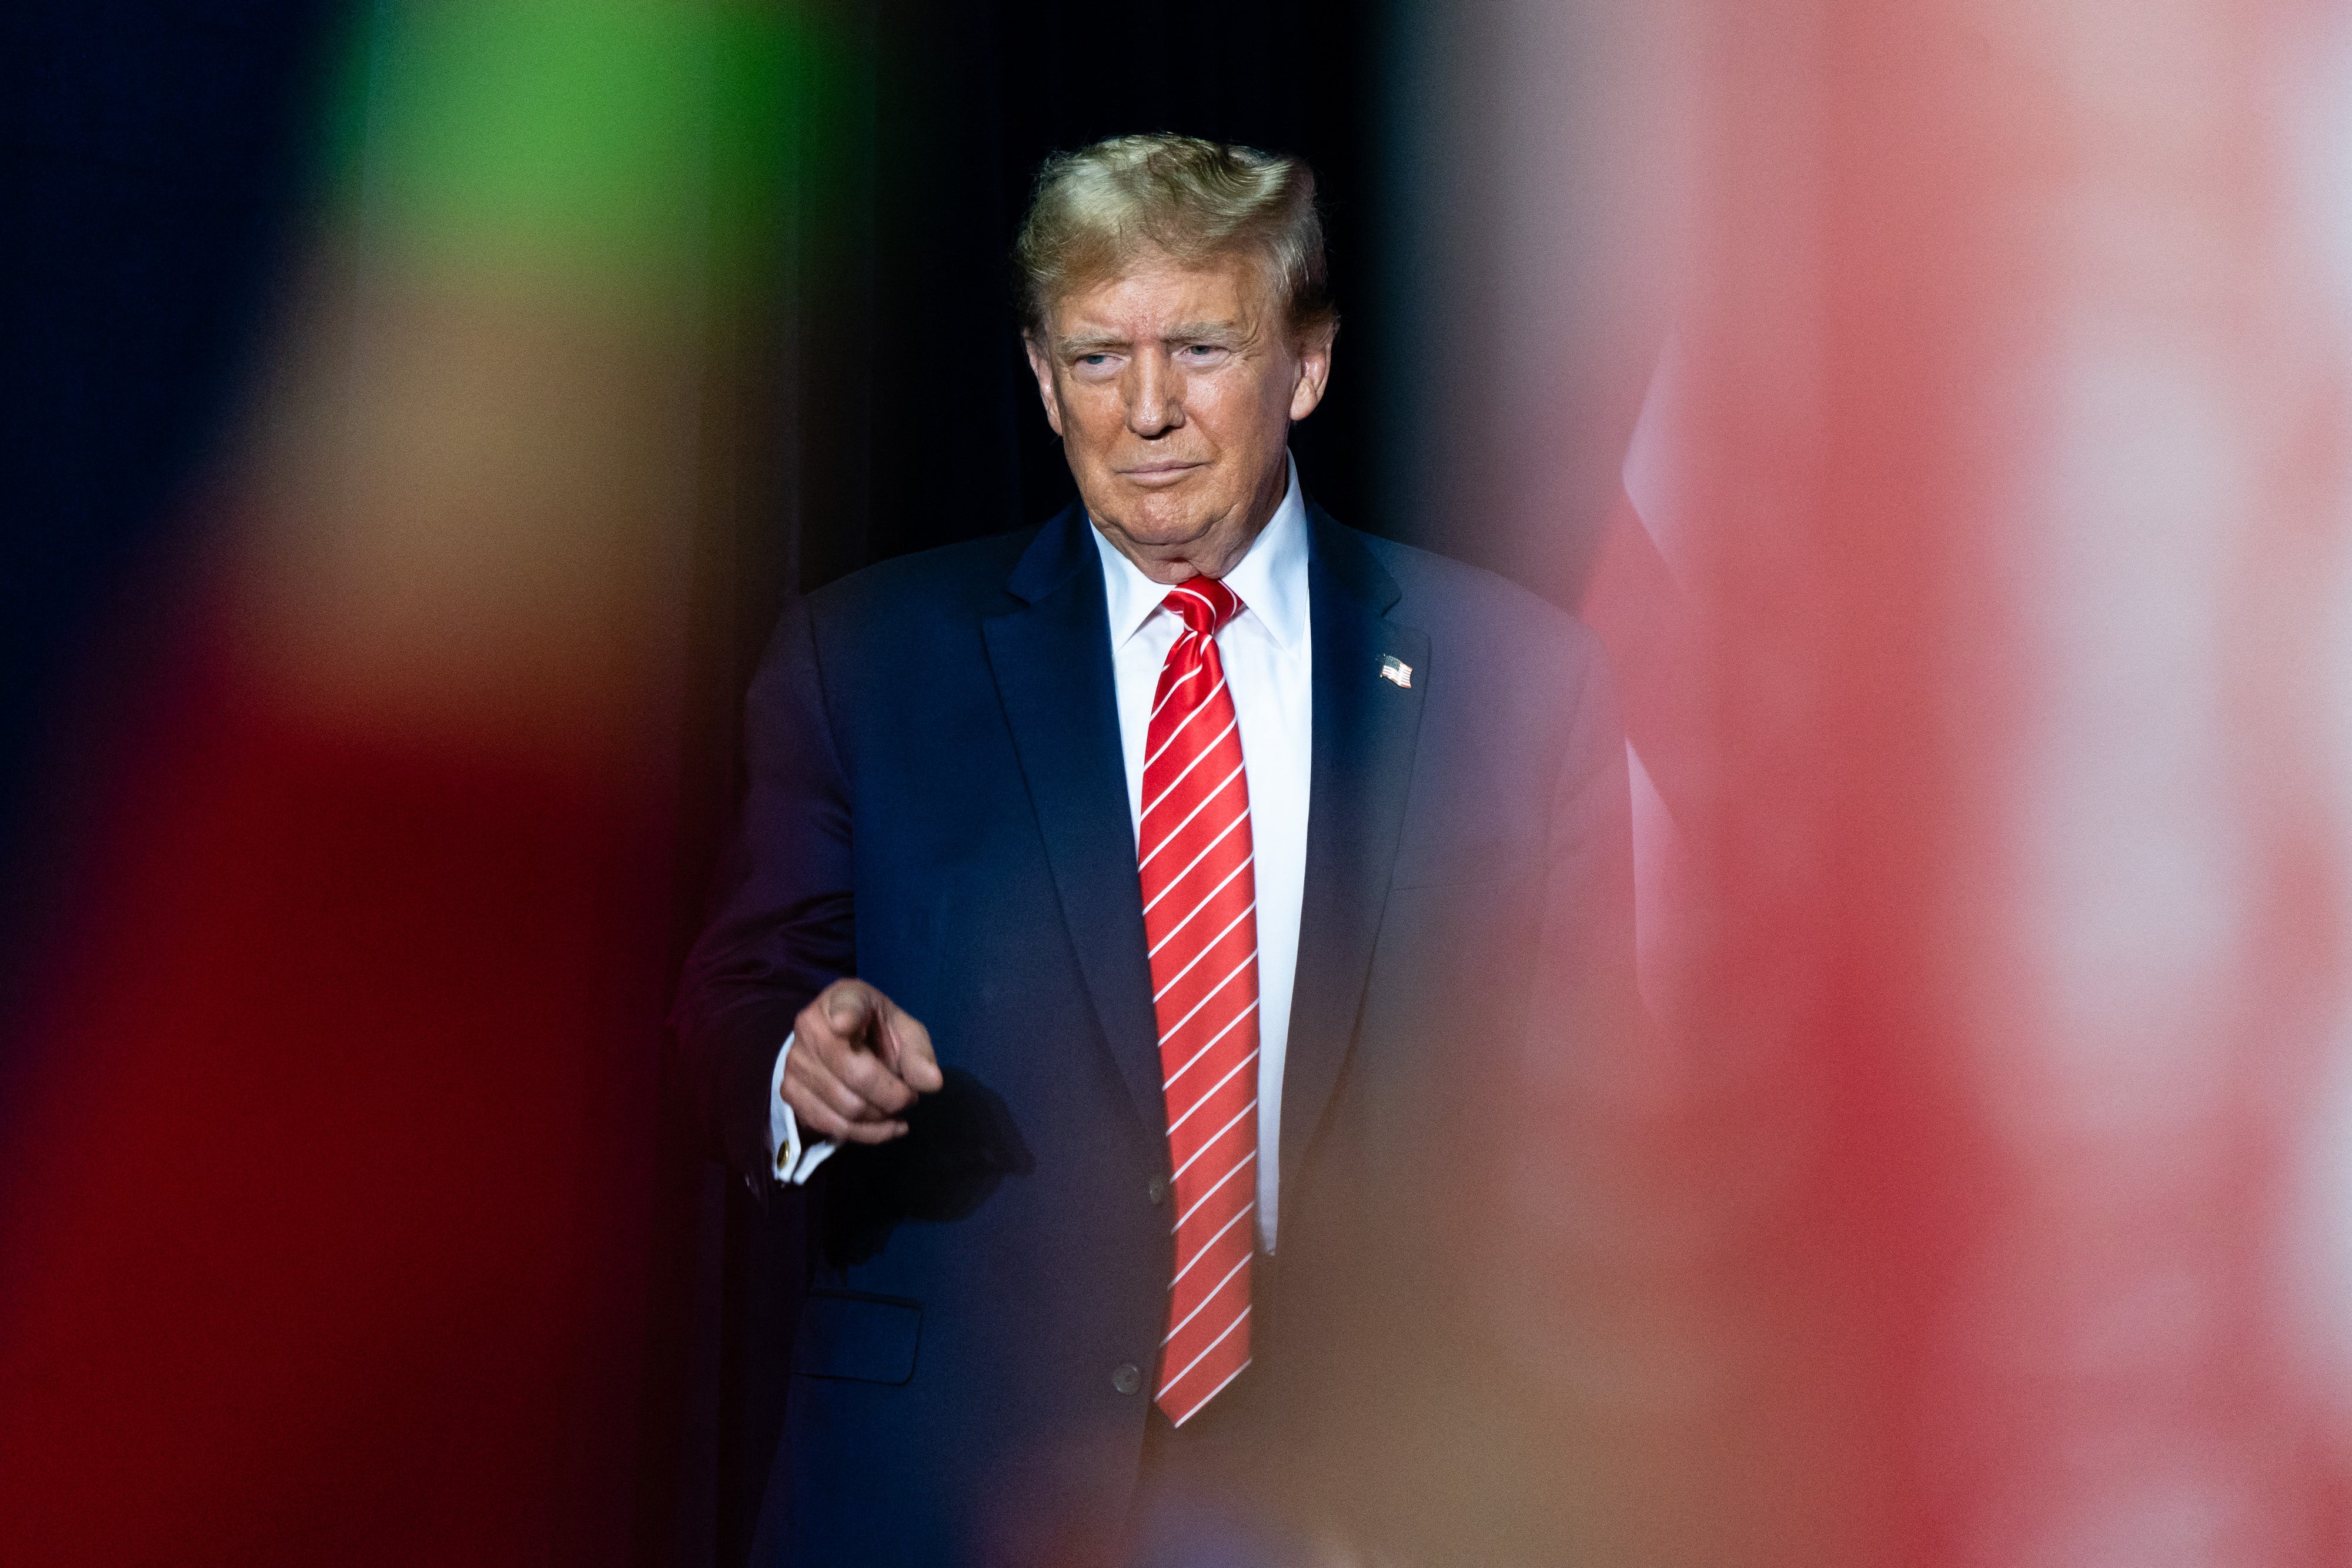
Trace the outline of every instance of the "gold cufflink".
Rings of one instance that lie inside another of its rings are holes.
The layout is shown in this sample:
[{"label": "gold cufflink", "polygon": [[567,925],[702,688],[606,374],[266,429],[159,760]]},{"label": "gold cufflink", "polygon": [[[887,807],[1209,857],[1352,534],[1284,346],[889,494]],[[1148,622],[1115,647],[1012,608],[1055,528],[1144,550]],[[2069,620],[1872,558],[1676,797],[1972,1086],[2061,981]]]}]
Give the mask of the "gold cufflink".
[{"label": "gold cufflink", "polygon": [[1392,655],[1383,655],[1380,674],[1381,677],[1389,681],[1400,688],[1410,688],[1412,685],[1412,667]]}]

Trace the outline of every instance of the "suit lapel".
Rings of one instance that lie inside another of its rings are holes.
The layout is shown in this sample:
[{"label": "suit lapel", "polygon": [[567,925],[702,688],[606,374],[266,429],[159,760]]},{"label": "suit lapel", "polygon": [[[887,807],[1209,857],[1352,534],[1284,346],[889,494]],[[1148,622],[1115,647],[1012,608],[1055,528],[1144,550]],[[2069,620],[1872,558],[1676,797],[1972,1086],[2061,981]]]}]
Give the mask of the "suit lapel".
[{"label": "suit lapel", "polygon": [[1007,580],[1017,606],[982,622],[991,665],[1042,834],[1063,913],[1104,1039],[1148,1128],[1160,1128],[1164,1113],[1137,862],[1123,758],[1100,568],[1082,511],[1074,507],[1043,528]]},{"label": "suit lapel", "polygon": [[[1282,1176],[1286,1188],[1314,1139],[1352,1042],[1406,805],[1430,655],[1426,633],[1385,619],[1401,591],[1367,548],[1318,508],[1310,508],[1309,604],[1313,642],[1311,779],[1304,895],[1291,1023],[1285,1061],[1281,1128]],[[1382,678],[1384,657],[1410,667],[1410,686]]]}]

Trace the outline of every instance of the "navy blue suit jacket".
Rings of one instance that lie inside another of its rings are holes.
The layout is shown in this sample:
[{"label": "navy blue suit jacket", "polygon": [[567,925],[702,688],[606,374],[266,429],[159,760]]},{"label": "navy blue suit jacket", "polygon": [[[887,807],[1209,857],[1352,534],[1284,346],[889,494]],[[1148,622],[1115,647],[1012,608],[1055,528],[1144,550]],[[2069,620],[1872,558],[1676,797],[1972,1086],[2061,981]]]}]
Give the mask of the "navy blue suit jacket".
[{"label": "navy blue suit jacket", "polygon": [[[1171,1263],[1171,1212],[1152,1196],[1167,1167],[1157,1047],[1099,559],[1076,507],[1037,530],[890,560],[807,597],[784,615],[748,697],[747,797],[708,929],[688,961],[675,1019],[676,1075],[694,1115],[728,1163],[764,1186],[771,1068],[798,1009],[835,977],[862,976],[929,1025],[948,1082],[914,1109],[905,1138],[836,1153],[803,1192],[814,1240],[782,1447],[760,1526],[759,1559],[803,1564],[1033,1562],[1119,1522],[1135,1486]],[[1282,1110],[1282,1252],[1255,1297],[1254,1371],[1304,1477],[1381,1465],[1370,1436],[1434,1431],[1461,1334],[1480,1181],[1493,1175],[1479,1106],[1622,1016],[1633,990],[1630,844],[1622,737],[1599,644],[1575,620],[1492,575],[1348,529],[1309,507],[1314,737],[1306,885]],[[1411,667],[1409,686],[1381,676],[1384,655]]]}]

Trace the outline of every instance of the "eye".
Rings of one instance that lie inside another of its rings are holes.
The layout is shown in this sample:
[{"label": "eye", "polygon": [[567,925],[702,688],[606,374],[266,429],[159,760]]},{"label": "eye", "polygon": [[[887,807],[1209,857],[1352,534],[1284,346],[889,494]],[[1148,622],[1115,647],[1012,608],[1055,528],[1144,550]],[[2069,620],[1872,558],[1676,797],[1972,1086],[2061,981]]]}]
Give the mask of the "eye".
[{"label": "eye", "polygon": [[1084,366],[1096,367],[1108,363],[1108,356],[1101,351],[1080,356],[1076,363]]}]

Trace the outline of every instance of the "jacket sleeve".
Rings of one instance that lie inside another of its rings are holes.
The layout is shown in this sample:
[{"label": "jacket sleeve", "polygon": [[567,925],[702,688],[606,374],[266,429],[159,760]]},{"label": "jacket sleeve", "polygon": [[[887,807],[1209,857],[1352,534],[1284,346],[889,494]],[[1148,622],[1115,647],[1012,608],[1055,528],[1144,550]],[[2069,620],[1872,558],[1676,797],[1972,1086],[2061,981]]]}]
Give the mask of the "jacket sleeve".
[{"label": "jacket sleeve", "polygon": [[744,798],[738,823],[717,869],[708,924],[685,963],[670,1022],[670,1082],[678,1107],[713,1155],[764,1188],[774,1175],[767,1150],[772,1073],[796,1015],[826,984],[855,970],[851,792],[824,688],[814,622],[804,600],[786,610],[747,695]]}]

